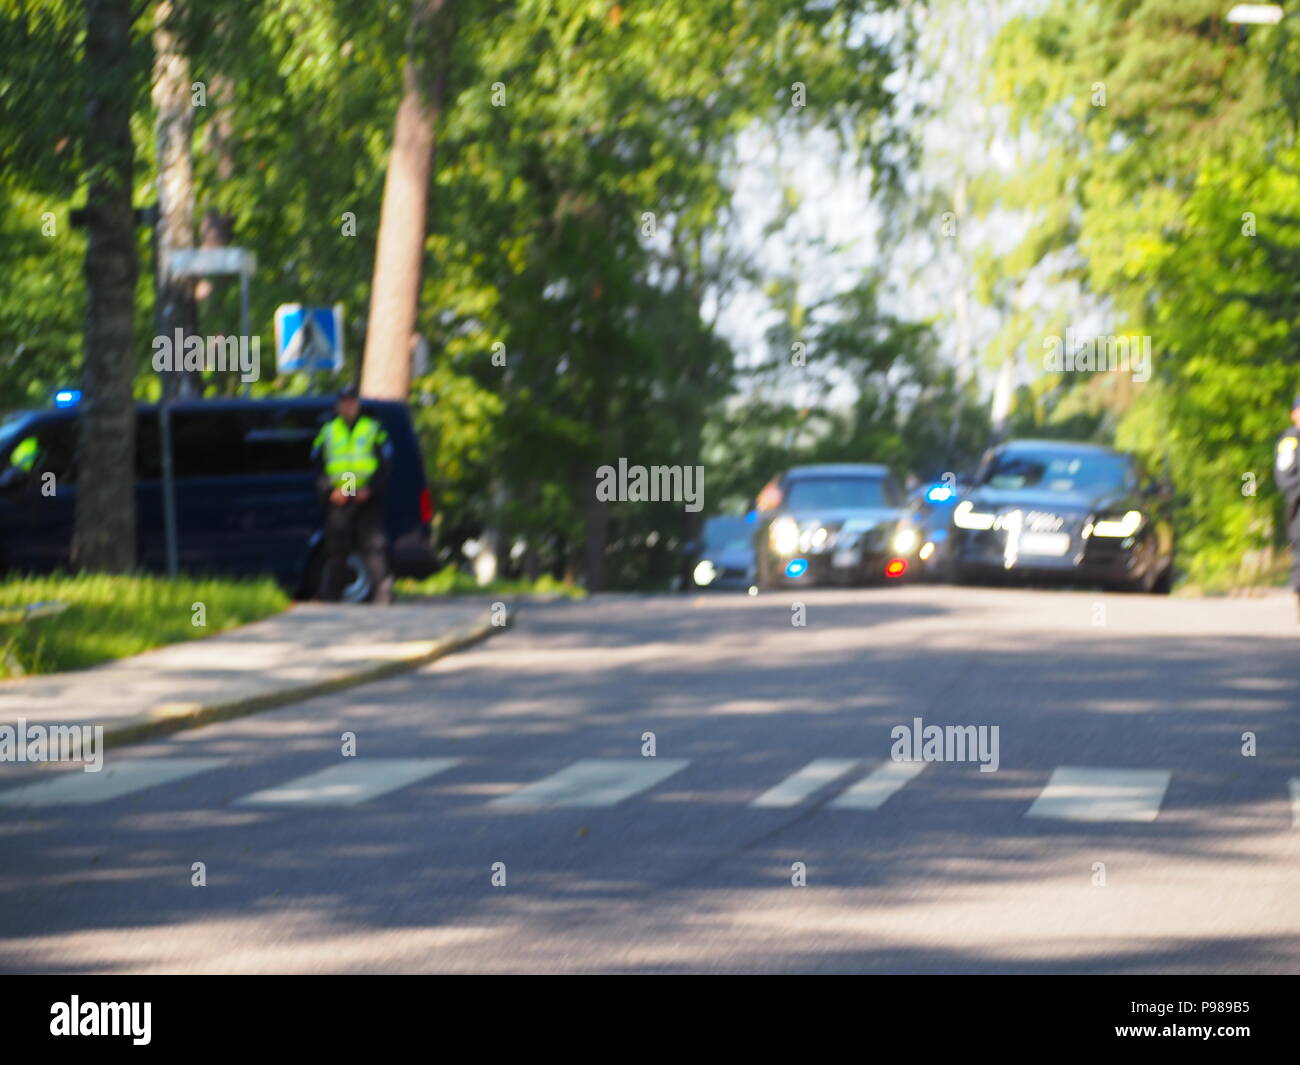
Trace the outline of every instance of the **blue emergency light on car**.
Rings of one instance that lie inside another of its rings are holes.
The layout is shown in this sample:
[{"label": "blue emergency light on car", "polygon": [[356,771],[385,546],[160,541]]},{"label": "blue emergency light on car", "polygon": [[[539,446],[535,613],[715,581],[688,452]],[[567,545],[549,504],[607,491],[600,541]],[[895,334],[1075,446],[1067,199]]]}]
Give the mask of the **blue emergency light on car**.
[{"label": "blue emergency light on car", "polygon": [[54,395],[54,405],[57,407],[69,407],[74,405],[80,401],[82,397],[82,390],[75,389],[65,389],[57,391]]},{"label": "blue emergency light on car", "polygon": [[934,503],[939,503],[948,502],[954,497],[955,493],[952,487],[945,483],[940,483],[934,485],[929,488],[926,494],[927,501]]},{"label": "blue emergency light on car", "polygon": [[785,571],[785,575],[790,578],[796,578],[803,575],[806,571],[808,567],[807,561],[801,558],[797,558],[791,560],[787,565]]}]

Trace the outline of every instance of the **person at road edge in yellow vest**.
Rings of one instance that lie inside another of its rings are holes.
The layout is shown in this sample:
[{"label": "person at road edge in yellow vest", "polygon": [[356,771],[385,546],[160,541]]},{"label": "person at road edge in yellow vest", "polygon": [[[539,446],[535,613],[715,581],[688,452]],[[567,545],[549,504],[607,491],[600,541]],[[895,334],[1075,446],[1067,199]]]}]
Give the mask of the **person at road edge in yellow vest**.
[{"label": "person at road edge in yellow vest", "polygon": [[387,433],[377,419],[362,414],[358,388],[348,385],[337,395],[336,416],[322,427],[313,444],[312,457],[320,492],[325,506],[324,561],[318,597],[326,602],[339,600],[350,554],[360,555],[369,577],[375,603],[391,603],[391,585],[384,528],[384,494],[392,464],[392,448]]},{"label": "person at road edge in yellow vest", "polygon": [[1286,521],[1291,550],[1290,585],[1297,596],[1297,603],[1300,608],[1300,457],[1296,456],[1300,444],[1300,395],[1296,395],[1290,415],[1292,424],[1279,438],[1275,446],[1274,472],[1276,481],[1286,500]]}]

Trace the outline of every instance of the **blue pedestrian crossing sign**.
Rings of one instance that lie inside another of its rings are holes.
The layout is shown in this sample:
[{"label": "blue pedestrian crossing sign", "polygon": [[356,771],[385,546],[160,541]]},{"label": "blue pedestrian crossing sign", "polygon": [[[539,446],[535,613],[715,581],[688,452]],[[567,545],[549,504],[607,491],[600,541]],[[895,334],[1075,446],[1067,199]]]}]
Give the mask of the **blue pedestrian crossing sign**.
[{"label": "blue pedestrian crossing sign", "polygon": [[331,307],[305,307],[300,304],[284,304],[277,307],[274,318],[278,372],[337,372],[343,368],[342,304]]}]

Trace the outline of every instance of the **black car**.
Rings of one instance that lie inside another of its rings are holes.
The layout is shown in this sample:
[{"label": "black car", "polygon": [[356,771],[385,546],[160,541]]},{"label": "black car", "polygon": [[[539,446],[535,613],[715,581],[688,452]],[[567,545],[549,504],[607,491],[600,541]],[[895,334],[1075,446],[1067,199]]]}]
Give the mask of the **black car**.
[{"label": "black car", "polygon": [[969,491],[953,509],[949,545],[954,577],[961,581],[996,575],[1063,580],[1129,590],[1168,592],[1173,578],[1174,536],[1169,513],[1172,489],[1145,476],[1132,456],[1098,445],[1017,439],[987,453]]},{"label": "black car", "polygon": [[[334,400],[322,396],[287,399],[186,400],[170,405],[179,564],[185,572],[231,576],[271,575],[300,596],[315,594],[322,563],[323,512],[310,462],[311,445],[321,425],[333,415]],[[0,423],[0,570],[39,573],[68,567],[77,493],[75,453],[79,405],[13,415]],[[427,576],[434,566],[431,541],[432,504],[418,443],[407,409],[401,403],[365,401],[363,411],[383,423],[393,444],[394,459],[385,499],[385,523],[393,572],[399,576]],[[154,405],[137,407],[136,489],[137,555],[141,568],[158,571],[166,568],[158,411]],[[342,598],[361,602],[372,594],[365,568],[353,558]],[[20,461],[9,461],[21,444]]]},{"label": "black car", "polygon": [[689,573],[688,590],[731,589],[746,590],[755,583],[755,569],[752,520],[743,516],[719,515],[706,520],[700,539],[689,546]]},{"label": "black car", "polygon": [[794,586],[859,584],[885,577],[892,558],[891,543],[904,506],[904,495],[889,469],[882,465],[854,464],[797,466],[767,486],[759,499],[760,517],[754,542],[758,565],[758,585],[765,589]]},{"label": "black car", "polygon": [[906,576],[911,579],[941,579],[947,575],[949,568],[948,537],[953,509],[969,486],[969,475],[950,475],[943,479],[924,484],[913,492],[892,542],[893,554],[906,563]]}]

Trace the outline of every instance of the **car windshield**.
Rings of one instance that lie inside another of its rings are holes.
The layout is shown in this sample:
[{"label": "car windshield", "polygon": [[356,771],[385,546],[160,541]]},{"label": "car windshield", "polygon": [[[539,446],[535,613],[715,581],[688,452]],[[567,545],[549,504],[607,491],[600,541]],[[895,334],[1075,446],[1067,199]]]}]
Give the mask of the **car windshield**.
[{"label": "car windshield", "polygon": [[883,478],[863,476],[826,476],[822,477],[801,477],[791,481],[786,494],[786,506],[795,510],[819,510],[871,508],[882,508],[891,505],[887,500]]},{"label": "car windshield", "polygon": [[990,487],[1003,490],[1037,489],[1052,492],[1094,494],[1101,491],[1124,490],[1131,480],[1132,466],[1128,456],[1104,452],[1066,452],[1036,453],[1017,450],[1000,454],[994,458],[980,483]]},{"label": "car windshield", "polygon": [[706,550],[710,553],[721,553],[748,549],[751,545],[752,531],[744,518],[725,516],[709,519],[706,523],[703,537]]}]

